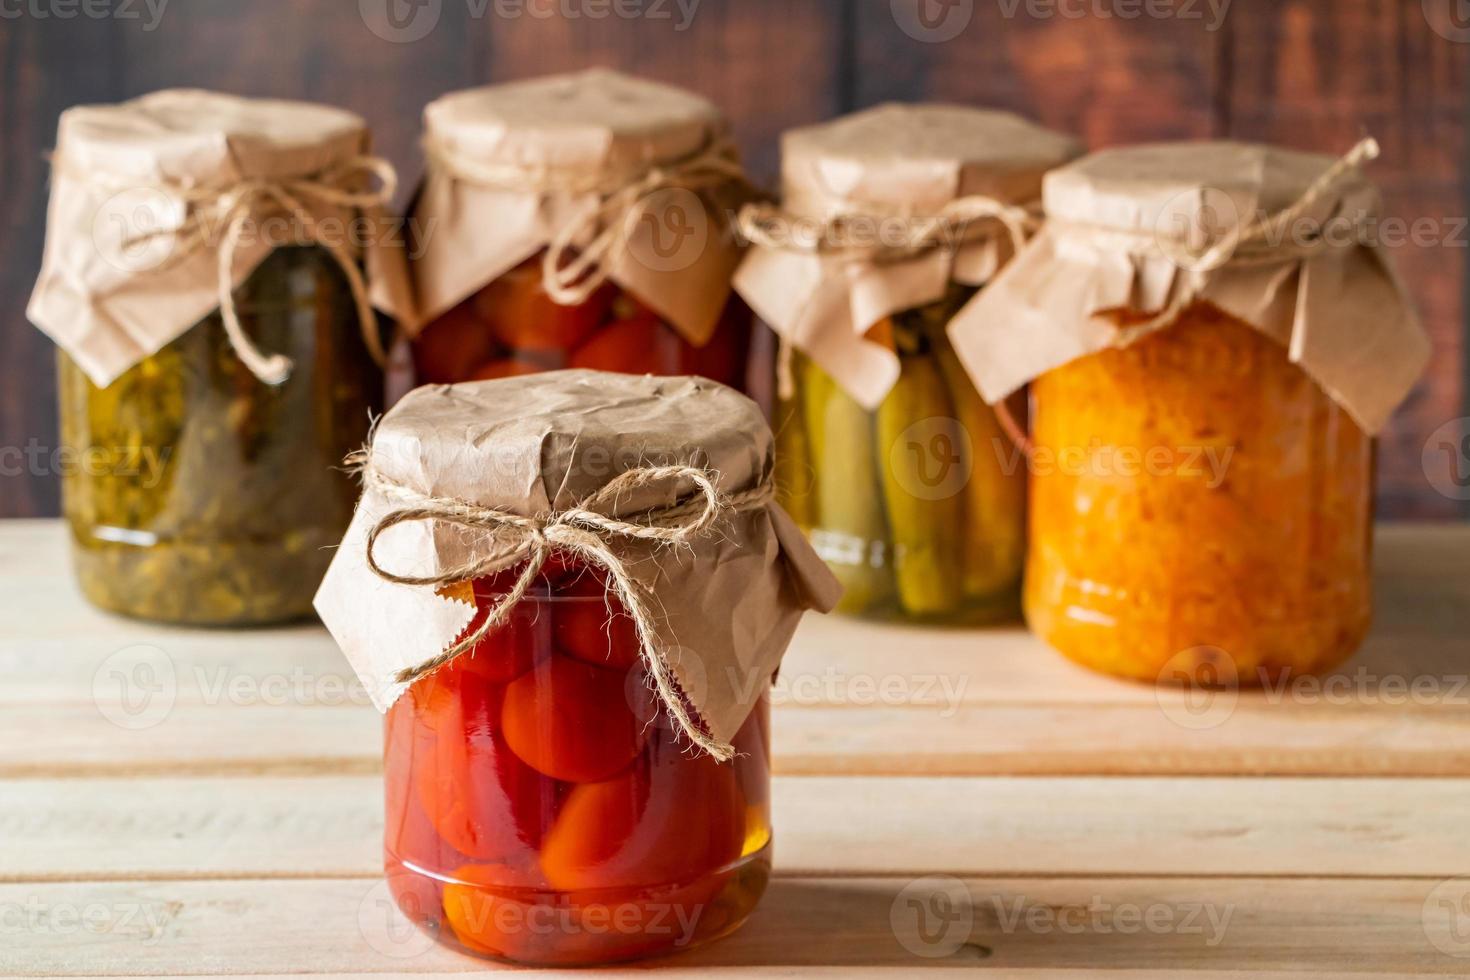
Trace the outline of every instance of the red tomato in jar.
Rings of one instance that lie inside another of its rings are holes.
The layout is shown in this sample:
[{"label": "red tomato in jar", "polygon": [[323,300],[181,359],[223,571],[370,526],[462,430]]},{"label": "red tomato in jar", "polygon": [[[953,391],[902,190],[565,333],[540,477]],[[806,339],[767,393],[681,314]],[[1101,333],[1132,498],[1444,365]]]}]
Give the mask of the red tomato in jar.
[{"label": "red tomato in jar", "polygon": [[476,315],[467,301],[451,309],[427,325],[411,345],[418,382],[422,384],[437,383],[454,383],[466,380],[476,367],[496,357],[497,345],[488,325]]},{"label": "red tomato in jar", "polygon": [[475,381],[496,380],[504,378],[534,374],[545,369],[533,362],[508,356],[489,361],[481,365],[468,375],[466,380]]},{"label": "red tomato in jar", "polygon": [[500,730],[505,687],[460,666],[463,657],[411,688],[425,725],[433,732],[432,748],[424,757],[414,759],[413,774],[419,802],[442,839],[459,852],[473,858],[496,860],[521,871],[519,883],[530,884],[536,881],[531,859],[564,794],[556,783],[527,766],[509,748]]},{"label": "red tomato in jar", "polygon": [[713,334],[703,348],[685,344],[681,369],[684,373],[704,377],[743,391],[746,387],[746,371],[752,332],[752,312],[733,292]]},{"label": "red tomato in jar", "polygon": [[564,352],[578,346],[606,317],[618,290],[607,283],[581,304],[560,305],[546,293],[543,284],[541,259],[538,255],[502,275],[477,293],[472,302],[479,316],[487,323],[500,343],[514,351]]},{"label": "red tomato in jar", "polygon": [[[539,578],[527,592],[526,596],[501,624],[483,637],[472,648],[452,661],[451,667],[475,673],[488,682],[505,683],[521,675],[550,653],[552,648],[550,611],[539,601],[548,594],[548,584]],[[518,568],[504,571],[494,576],[477,580],[469,587],[462,585],[451,587],[448,593],[462,601],[473,599],[477,609],[461,637],[468,636],[485,622],[491,608],[499,604],[513,588],[522,569]]]},{"label": "red tomato in jar", "polygon": [[666,373],[663,352],[671,341],[678,341],[654,314],[641,310],[629,318],[616,321],[599,330],[572,353],[569,363],[570,367],[630,374]]},{"label": "red tomato in jar", "polygon": [[719,763],[704,755],[690,757],[667,736],[662,736],[633,766],[609,780],[573,786],[542,845],[540,863],[545,879],[554,888],[570,891],[617,889],[687,883],[719,870],[741,856],[745,835],[745,804],[738,785],[734,765]]},{"label": "red tomato in jar", "polygon": [[533,769],[555,779],[571,782],[591,782],[607,778],[627,766],[640,751],[648,733],[629,705],[626,693],[627,672],[591,665],[567,656],[554,655],[508,685],[502,713],[504,737],[514,752]]},{"label": "red tomato in jar", "polygon": [[559,596],[579,600],[557,604],[553,633],[558,649],[580,660],[599,665],[627,669],[640,661],[640,645],[634,621],[623,609],[617,597],[609,594],[605,578],[601,575],[588,573],[562,584],[558,589]]},{"label": "red tomato in jar", "polygon": [[544,893],[506,886],[506,869],[497,865],[467,865],[454,871],[453,880],[443,886],[443,913],[457,941],[473,952],[528,964],[547,965],[583,965],[607,962],[607,937],[581,928],[576,911],[566,899],[554,900]]}]

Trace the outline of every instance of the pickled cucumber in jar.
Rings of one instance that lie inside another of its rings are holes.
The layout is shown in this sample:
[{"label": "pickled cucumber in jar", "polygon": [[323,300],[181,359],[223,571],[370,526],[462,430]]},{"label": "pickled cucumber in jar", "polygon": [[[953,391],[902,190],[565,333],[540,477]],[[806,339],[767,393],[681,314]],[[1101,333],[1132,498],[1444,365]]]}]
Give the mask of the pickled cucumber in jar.
[{"label": "pickled cucumber in jar", "polygon": [[312,597],[351,515],[357,492],[340,462],[367,439],[371,412],[381,409],[382,376],[363,338],[349,284],[333,257],[316,246],[298,246],[274,250],[235,293],[242,327],[259,348],[291,357],[294,369],[282,384],[266,384],[253,375],[231,346],[217,311],[104,387],[97,387],[65,352],[58,354],[62,441],[71,451],[71,464],[63,468],[63,510],[70,527],[80,588],[90,601],[110,611],[152,620],[203,625],[265,624],[309,615]]},{"label": "pickled cucumber in jar", "polygon": [[1013,618],[1017,611],[1024,534],[1025,464],[963,371],[945,333],[945,326],[974,290],[954,286],[943,300],[897,314],[878,326],[877,334],[890,339],[900,365],[898,380],[875,411],[868,411],[809,358],[793,354],[794,391],[778,411],[778,479],[784,475],[783,500],[846,589],[839,611],[867,617],[948,624],[973,624]]}]

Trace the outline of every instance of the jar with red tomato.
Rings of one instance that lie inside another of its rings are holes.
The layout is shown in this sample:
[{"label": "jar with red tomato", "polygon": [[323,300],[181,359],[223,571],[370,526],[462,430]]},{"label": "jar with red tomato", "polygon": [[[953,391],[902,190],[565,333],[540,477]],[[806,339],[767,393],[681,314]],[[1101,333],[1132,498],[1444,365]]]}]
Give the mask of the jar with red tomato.
[{"label": "jar with red tomato", "polygon": [[412,921],[447,945],[489,958],[547,966],[595,965],[678,951],[724,936],[746,920],[771,874],[770,729],[767,691],[804,610],[835,606],[838,584],[773,496],[773,436],[752,400],[702,379],[565,371],[415,389],[381,420],[361,463],[365,494],[315,604],[385,718],[386,874],[397,904]]},{"label": "jar with red tomato", "polygon": [[745,391],[765,384],[770,359],[753,354],[753,314],[731,292],[731,278],[741,252],[727,221],[747,195],[747,186],[718,109],[690,93],[602,70],[452,93],[425,109],[428,174],[413,209],[414,265],[423,323],[412,346],[416,378],[420,384],[485,380],[565,368],[584,368],[633,374],[700,375]]},{"label": "jar with red tomato", "polygon": [[[582,570],[543,578],[502,627],[445,668],[418,681],[387,714],[385,867],[390,888],[401,907],[422,929],[467,952],[524,963],[572,965],[613,962],[684,949],[729,933],[746,918],[764,891],[771,867],[769,800],[768,703],[762,698],[733,739],[737,756],[725,764],[690,749],[650,690],[634,629],[599,575]],[[495,581],[483,579],[475,584],[482,608],[494,599]]]}]

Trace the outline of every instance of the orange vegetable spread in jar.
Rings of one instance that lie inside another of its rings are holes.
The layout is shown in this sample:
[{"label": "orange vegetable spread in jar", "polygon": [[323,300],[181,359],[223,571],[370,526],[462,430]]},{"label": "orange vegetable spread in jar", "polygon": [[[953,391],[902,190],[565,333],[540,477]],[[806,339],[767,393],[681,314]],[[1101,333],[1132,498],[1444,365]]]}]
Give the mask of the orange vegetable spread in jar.
[{"label": "orange vegetable spread in jar", "polygon": [[769,362],[753,371],[752,315],[732,293],[730,279],[741,249],[726,220],[750,194],[723,116],[706,100],[677,89],[600,70],[451,93],[425,110],[429,167],[410,222],[416,237],[414,268],[424,322],[412,348],[419,383],[455,383],[569,368],[636,374],[699,375],[742,390],[768,388]]},{"label": "orange vegetable spread in jar", "polygon": [[1043,186],[1047,226],[973,305],[977,329],[954,333],[957,350],[992,404],[1031,383],[1030,525],[1023,607],[1034,632],[1069,658],[1106,673],[1153,682],[1252,687],[1333,668],[1359,648],[1370,623],[1374,437],[1417,380],[1428,356],[1428,343],[1372,232],[1379,199],[1359,167],[1377,151],[1367,140],[1341,160],[1235,143],[1177,144],[1104,151],[1052,172]]},{"label": "orange vegetable spread in jar", "polygon": [[1209,304],[1195,304],[1172,326],[1123,349],[1104,350],[1043,374],[1032,385],[1033,462],[1030,545],[1025,592],[1027,620],[1039,635],[1068,656],[1101,671],[1152,681],[1173,670],[1195,678],[1210,664],[1224,682],[1259,683],[1334,666],[1359,647],[1370,620],[1369,557],[1373,501],[1371,439],[1272,339]]},{"label": "orange vegetable spread in jar", "polygon": [[752,400],[705,380],[562,370],[537,376],[416,388],[382,418],[361,460],[364,496],[316,599],[316,607],[387,721],[385,867],[389,888],[406,916],[442,943],[483,957],[546,966],[597,965],[683,950],[733,932],[753,910],[769,878],[771,841],[768,690],[803,613],[835,605],[837,584],[772,497],[772,435]]}]

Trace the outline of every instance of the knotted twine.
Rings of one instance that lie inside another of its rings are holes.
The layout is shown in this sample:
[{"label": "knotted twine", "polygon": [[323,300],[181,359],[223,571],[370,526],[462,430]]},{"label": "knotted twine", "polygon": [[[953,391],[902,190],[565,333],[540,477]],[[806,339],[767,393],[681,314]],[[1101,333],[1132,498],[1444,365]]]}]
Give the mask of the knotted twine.
[{"label": "knotted twine", "polygon": [[[366,564],[379,578],[398,585],[442,587],[464,583],[523,564],[514,585],[489,609],[483,622],[444,651],[396,674],[394,680],[407,685],[437,670],[468,651],[508,620],[554,552],[569,553],[605,571],[636,628],[641,658],[663,706],[692,742],[720,762],[734,757],[733,746],[710,736],[690,713],[657,634],[653,596],[633,578],[614,548],[614,540],[649,542],[661,548],[685,546],[728,514],[763,509],[775,496],[769,478],[750,490],[728,496],[718,493],[713,472],[687,465],[651,466],[625,471],[574,507],[532,518],[454,498],[424,494],[386,477],[374,467],[367,451],[354,458],[366,488],[404,505],[384,515],[371,530],[366,541]],[[429,576],[402,575],[381,567],[374,549],[381,534],[399,524],[428,521],[448,524],[483,534],[490,545],[490,553]],[[638,522],[613,516],[619,498],[644,486],[677,486],[681,481],[693,484],[695,492],[672,506],[646,512]]]},{"label": "knotted twine", "polygon": [[[1272,214],[1263,215],[1250,222],[1236,222],[1219,241],[1188,261],[1188,269],[1196,274],[1192,281],[1179,288],[1166,306],[1141,323],[1116,327],[1115,346],[1124,347],[1175,323],[1203,294],[1207,275],[1228,265],[1270,265],[1290,260],[1308,258],[1330,247],[1330,242],[1321,234],[1304,243],[1286,239],[1291,226],[1307,214],[1318,202],[1335,190],[1338,184],[1365,163],[1380,156],[1380,144],[1370,136],[1362,140],[1324,171],[1294,203]],[[1185,265],[1169,255],[1158,234],[1083,226],[1088,234],[1107,240],[1116,235],[1122,248],[1130,254],[1154,256],[1161,254],[1181,268]],[[1059,222],[1062,232],[1077,226],[1071,222]],[[1094,311],[1093,317],[1106,317],[1110,311]]]},{"label": "knotted twine", "polygon": [[[1193,280],[1177,289],[1169,303],[1140,323],[1126,325],[1114,324],[1113,348],[1125,348],[1152,334],[1176,323],[1200,298],[1206,286],[1208,274],[1227,266],[1268,265],[1308,258],[1332,246],[1326,237],[1319,235],[1304,243],[1286,238],[1290,228],[1359,167],[1381,155],[1380,143],[1367,136],[1323,172],[1294,203],[1274,213],[1263,215],[1250,222],[1236,222],[1220,240],[1188,261],[1188,269],[1196,274]],[[1061,234],[1077,231],[1105,244],[1114,242],[1129,255],[1166,258],[1180,268],[1186,267],[1169,252],[1159,234],[1050,219],[1047,226]],[[1019,429],[1002,401],[996,408],[1003,425],[1024,454],[1030,457],[1035,449],[1030,439]],[[1092,317],[1105,320],[1117,310],[1096,310]]]},{"label": "knotted twine", "polygon": [[[235,302],[233,276],[235,258],[247,222],[280,212],[300,223],[303,239],[325,249],[339,265],[351,288],[364,342],[375,361],[384,366],[387,360],[365,280],[353,254],[343,244],[324,234],[306,201],[329,207],[365,211],[388,204],[397,188],[397,174],[390,162],[378,157],[359,156],[314,175],[290,178],[247,178],[225,184],[194,185],[179,181],[127,182],[71,169],[68,173],[80,181],[118,191],[152,191],[182,202],[189,210],[181,227],[133,234],[122,242],[125,248],[145,244],[152,239],[174,238],[169,258],[177,262],[211,246],[212,232],[223,227],[217,248],[217,276],[220,313],[227,338],[238,359],[264,384],[280,384],[289,376],[294,364],[286,355],[262,353],[242,328]],[[375,178],[378,186],[360,190],[363,177]]]},{"label": "knotted twine", "polygon": [[[940,246],[954,250],[995,236],[997,223],[1009,237],[1015,252],[1020,252],[1039,223],[1034,209],[1008,204],[988,196],[975,194],[952,200],[934,214],[922,215],[902,212],[870,202],[843,201],[843,209],[816,224],[814,236],[797,238],[791,230],[811,223],[811,219],[770,204],[748,203],[738,214],[738,227],[746,242],[769,249],[819,256],[834,256],[854,264],[886,265],[907,261]],[[793,346],[783,333],[777,335],[777,386],[780,399],[794,398]],[[852,230],[885,227],[880,241],[862,243],[853,241]],[[895,220],[906,223],[899,234],[888,235],[886,226]]]},{"label": "knotted twine", "polygon": [[678,160],[636,168],[594,169],[494,163],[475,158],[451,148],[442,141],[429,138],[423,143],[430,166],[452,178],[508,193],[591,195],[591,199],[554,233],[542,257],[543,289],[560,305],[574,305],[584,302],[609,279],[614,258],[627,252],[634,232],[660,191],[682,189],[696,194],[727,186],[750,186],[733,143],[726,139],[713,140],[702,149]]}]

